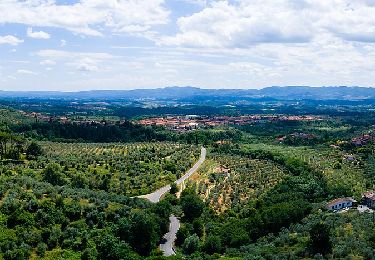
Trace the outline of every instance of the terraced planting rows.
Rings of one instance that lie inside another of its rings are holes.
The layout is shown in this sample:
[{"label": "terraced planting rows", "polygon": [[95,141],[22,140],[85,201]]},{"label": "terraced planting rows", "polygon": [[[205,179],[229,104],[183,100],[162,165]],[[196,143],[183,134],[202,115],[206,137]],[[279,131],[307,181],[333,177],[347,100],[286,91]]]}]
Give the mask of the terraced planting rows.
[{"label": "terraced planting rows", "polygon": [[352,161],[345,159],[346,153],[343,151],[326,146],[317,146],[313,148],[304,146],[288,146],[280,145],[258,144],[245,145],[247,149],[271,151],[281,153],[293,158],[297,158],[307,163],[314,168],[322,171],[331,190],[335,189],[340,190],[345,190],[345,189],[358,195],[366,189],[366,179],[363,168],[363,163],[358,156],[356,160]]},{"label": "terraced planting rows", "polygon": [[43,142],[42,145],[45,155],[30,164],[29,168],[40,170],[49,165],[54,164],[62,179],[62,183],[67,184],[75,188],[88,188],[94,190],[102,190],[119,194],[131,196],[146,194],[174,181],[193,165],[199,157],[200,151],[197,147],[189,145],[184,145],[172,143],[145,143],[123,144],[87,144],[85,143],[75,144]]},{"label": "terraced planting rows", "polygon": [[199,194],[205,199],[216,212],[222,212],[228,209],[234,209],[253,199],[257,198],[265,192],[275,186],[285,175],[284,171],[281,167],[270,161],[245,158],[246,157],[236,156],[212,154],[199,175],[195,177],[196,186]]}]

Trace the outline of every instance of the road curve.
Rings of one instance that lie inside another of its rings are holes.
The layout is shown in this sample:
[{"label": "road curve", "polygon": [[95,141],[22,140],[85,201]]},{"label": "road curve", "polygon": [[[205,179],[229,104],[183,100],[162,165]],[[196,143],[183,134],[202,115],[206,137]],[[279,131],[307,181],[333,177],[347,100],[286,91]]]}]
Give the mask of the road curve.
[{"label": "road curve", "polygon": [[206,148],[202,147],[201,149],[201,153],[200,158],[197,162],[188,172],[175,182],[175,184],[179,185],[180,184],[192,176],[204,162],[206,157]]},{"label": "road curve", "polygon": [[159,202],[161,197],[171,189],[171,187],[172,186],[168,185],[166,186],[165,186],[152,193],[144,195],[138,196],[138,198],[141,198],[146,199],[153,203],[155,203]]},{"label": "road curve", "polygon": [[164,235],[163,240],[167,242],[163,243],[162,242],[159,246],[160,250],[162,251],[164,256],[170,256],[175,255],[175,252],[173,248],[174,244],[175,239],[176,241],[176,236],[178,229],[179,231],[180,224],[179,220],[173,215],[171,215],[169,219],[170,219],[170,223],[169,232]]},{"label": "road curve", "polygon": [[[200,158],[193,167],[186,172],[183,176],[174,182],[174,183],[178,185],[182,183],[193,175],[203,163],[205,161],[206,155],[206,148],[202,147],[201,149],[201,153]],[[168,185],[163,187],[152,193],[144,195],[138,196],[138,198],[141,198],[149,200],[151,202],[155,203],[159,202],[162,196],[167,193],[171,189],[171,185]]]}]

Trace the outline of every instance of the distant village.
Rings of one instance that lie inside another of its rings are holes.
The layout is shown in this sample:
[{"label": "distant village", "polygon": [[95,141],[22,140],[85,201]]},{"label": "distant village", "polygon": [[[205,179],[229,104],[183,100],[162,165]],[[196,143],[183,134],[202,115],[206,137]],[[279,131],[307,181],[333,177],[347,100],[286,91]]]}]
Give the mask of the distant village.
[{"label": "distant village", "polygon": [[258,115],[236,116],[227,116],[205,117],[194,115],[188,115],[184,116],[172,116],[153,118],[144,119],[134,122],[146,126],[162,126],[166,127],[171,130],[180,131],[186,131],[198,129],[204,127],[213,127],[229,125],[244,125],[254,123],[259,123],[273,121],[310,121],[321,120],[321,118],[316,116],[296,116],[274,115]]},{"label": "distant village", "polygon": [[[213,127],[229,125],[244,125],[252,123],[259,123],[273,121],[310,121],[321,120],[321,118],[317,116],[296,116],[274,115],[258,115],[236,116],[220,116],[214,117],[191,115],[184,116],[170,116],[144,119],[140,120],[134,120],[133,123],[145,126],[164,126],[170,130],[182,132],[195,130],[200,128],[209,127]],[[19,111],[24,115],[34,119],[37,122],[55,122],[66,123],[89,124],[95,124],[108,125],[121,124],[125,122],[125,120],[102,119],[97,119],[81,117],[77,117],[73,118],[68,116],[53,116],[42,114],[42,113]]]}]

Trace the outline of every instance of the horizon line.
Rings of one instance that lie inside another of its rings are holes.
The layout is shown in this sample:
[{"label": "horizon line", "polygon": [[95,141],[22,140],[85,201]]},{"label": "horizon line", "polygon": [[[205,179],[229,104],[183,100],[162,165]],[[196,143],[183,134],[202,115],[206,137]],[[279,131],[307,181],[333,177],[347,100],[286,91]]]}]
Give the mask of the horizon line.
[{"label": "horizon line", "polygon": [[0,90],[0,92],[9,92],[20,93],[24,92],[31,93],[41,92],[41,93],[45,92],[68,93],[94,92],[106,91],[115,92],[131,91],[144,90],[156,90],[176,88],[186,89],[189,88],[203,90],[244,90],[242,91],[251,90],[261,90],[269,88],[303,88],[301,87],[310,88],[362,88],[366,89],[375,88],[375,86],[365,86],[351,85],[353,86],[345,85],[333,85],[323,86],[301,85],[274,85],[272,86],[268,86],[257,88],[219,88],[221,87],[215,88],[200,87],[192,86],[171,86],[148,88],[142,88],[120,89],[97,89],[79,90],[75,91],[71,90]]}]

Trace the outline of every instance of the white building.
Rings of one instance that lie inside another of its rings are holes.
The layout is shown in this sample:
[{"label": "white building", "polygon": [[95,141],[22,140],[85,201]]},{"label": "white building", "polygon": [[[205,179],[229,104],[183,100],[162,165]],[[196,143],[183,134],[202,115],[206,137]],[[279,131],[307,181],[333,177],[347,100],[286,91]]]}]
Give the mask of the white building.
[{"label": "white building", "polygon": [[352,207],[355,202],[356,204],[356,202],[352,197],[348,197],[346,198],[339,198],[331,201],[326,205],[327,209],[332,210],[337,210],[345,208]]}]

